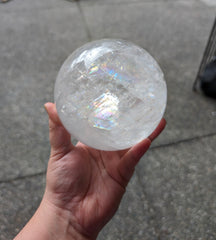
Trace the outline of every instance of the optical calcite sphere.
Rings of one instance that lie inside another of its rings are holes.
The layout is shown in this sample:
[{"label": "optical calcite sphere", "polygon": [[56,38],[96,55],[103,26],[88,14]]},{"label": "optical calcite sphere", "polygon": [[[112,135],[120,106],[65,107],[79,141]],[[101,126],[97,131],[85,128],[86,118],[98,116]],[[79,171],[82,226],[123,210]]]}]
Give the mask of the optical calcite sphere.
[{"label": "optical calcite sphere", "polygon": [[166,85],[163,74],[158,64],[149,53],[140,47],[124,40],[110,39],[104,39],[85,44],[70,55],[63,64],[58,74],[55,86],[55,100],[58,114],[64,126],[76,139],[93,148],[104,150],[117,150],[129,148],[150,135],[159,123],[164,113],[166,105],[167,93]]}]

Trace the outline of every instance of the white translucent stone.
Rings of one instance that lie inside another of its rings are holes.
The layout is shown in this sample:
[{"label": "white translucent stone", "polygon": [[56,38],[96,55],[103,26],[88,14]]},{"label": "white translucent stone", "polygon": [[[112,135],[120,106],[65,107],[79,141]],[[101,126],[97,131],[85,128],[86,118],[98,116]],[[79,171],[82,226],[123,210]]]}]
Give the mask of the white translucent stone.
[{"label": "white translucent stone", "polygon": [[117,150],[129,148],[149,136],[159,123],[165,111],[167,96],[167,91],[164,76],[158,64],[149,53],[140,47],[124,40],[107,39],[91,42],[84,45],[69,56],[60,69],[55,86],[55,100],[59,116],[66,129],[78,140],[91,147],[102,150]]}]

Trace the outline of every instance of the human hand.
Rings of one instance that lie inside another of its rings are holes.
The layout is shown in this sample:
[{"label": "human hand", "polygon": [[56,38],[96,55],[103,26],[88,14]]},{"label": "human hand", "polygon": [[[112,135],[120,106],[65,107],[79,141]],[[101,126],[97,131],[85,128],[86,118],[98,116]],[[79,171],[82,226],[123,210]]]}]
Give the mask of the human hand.
[{"label": "human hand", "polygon": [[47,179],[45,191],[43,198],[39,207],[34,215],[19,234],[15,238],[15,240],[51,240],[70,240],[74,239],[79,240],[91,240],[95,239],[102,228],[111,218],[117,210],[126,187],[135,169],[136,164],[148,149],[151,143],[162,131],[166,125],[166,121],[162,119],[155,131],[146,139],[129,149],[117,151],[102,151],[91,148],[79,142],[74,146],[71,142],[71,136],[62,125],[57,113],[54,103],[46,103],[45,107],[49,116],[49,126],[51,150],[47,173]]},{"label": "human hand", "polygon": [[55,208],[62,211],[68,219],[69,226],[80,234],[90,239],[95,239],[101,229],[110,219],[116,211],[137,163],[150,146],[151,142],[162,132],[166,124],[163,118],[153,133],[146,139],[129,149],[117,151],[102,151],[91,148],[79,142],[74,146],[71,142],[71,136],[65,129],[61,123],[57,113],[54,103],[46,103],[45,107],[49,116],[50,137],[51,151],[47,174],[47,182],[44,199]]}]

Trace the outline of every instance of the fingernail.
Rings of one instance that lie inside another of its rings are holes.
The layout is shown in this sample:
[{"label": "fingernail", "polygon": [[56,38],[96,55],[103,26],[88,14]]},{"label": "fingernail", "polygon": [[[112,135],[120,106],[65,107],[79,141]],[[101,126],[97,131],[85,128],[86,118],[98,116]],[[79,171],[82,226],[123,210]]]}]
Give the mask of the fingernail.
[{"label": "fingernail", "polygon": [[45,109],[48,114],[47,105],[46,107],[47,103],[45,103],[44,106]]}]

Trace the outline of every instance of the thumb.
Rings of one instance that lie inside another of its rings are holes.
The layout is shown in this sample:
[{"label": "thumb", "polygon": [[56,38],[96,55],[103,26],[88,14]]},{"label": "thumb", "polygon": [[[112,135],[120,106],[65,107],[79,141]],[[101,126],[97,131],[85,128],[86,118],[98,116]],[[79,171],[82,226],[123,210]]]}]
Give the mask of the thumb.
[{"label": "thumb", "polygon": [[62,157],[66,154],[74,147],[71,142],[71,137],[67,130],[65,129],[60,120],[58,116],[55,104],[49,102],[44,105],[49,117],[49,134],[51,149],[51,158],[53,158],[56,160],[60,159]]}]

